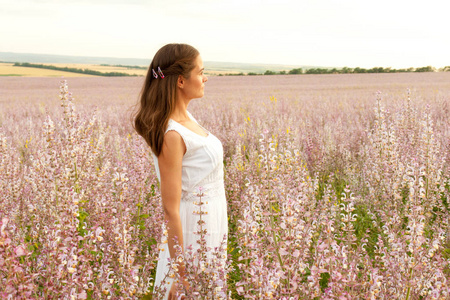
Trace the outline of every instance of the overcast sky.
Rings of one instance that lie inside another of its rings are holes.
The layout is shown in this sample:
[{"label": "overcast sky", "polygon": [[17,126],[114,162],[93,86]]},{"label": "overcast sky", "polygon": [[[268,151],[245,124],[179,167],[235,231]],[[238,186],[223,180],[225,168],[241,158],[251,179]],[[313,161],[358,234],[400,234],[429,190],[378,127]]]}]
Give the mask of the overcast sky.
[{"label": "overcast sky", "polygon": [[189,43],[197,48],[205,61],[216,61],[347,67],[372,67],[377,66],[399,68],[428,66],[442,67],[450,64],[450,18],[447,1],[383,0],[370,1],[358,0],[238,0],[217,1],[213,0],[53,0],[0,0],[0,52],[13,52],[134,58],[152,58],[155,52],[166,43],[175,42]]}]

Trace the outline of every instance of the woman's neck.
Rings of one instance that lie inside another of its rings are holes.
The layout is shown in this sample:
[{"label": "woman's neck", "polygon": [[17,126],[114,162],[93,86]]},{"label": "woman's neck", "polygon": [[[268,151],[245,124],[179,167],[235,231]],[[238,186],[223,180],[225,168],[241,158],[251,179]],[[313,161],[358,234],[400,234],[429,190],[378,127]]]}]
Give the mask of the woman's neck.
[{"label": "woman's neck", "polygon": [[189,101],[184,101],[180,99],[178,100],[174,110],[171,115],[172,116],[169,117],[177,122],[182,122],[190,120],[190,119],[187,112],[187,107],[189,103]]}]

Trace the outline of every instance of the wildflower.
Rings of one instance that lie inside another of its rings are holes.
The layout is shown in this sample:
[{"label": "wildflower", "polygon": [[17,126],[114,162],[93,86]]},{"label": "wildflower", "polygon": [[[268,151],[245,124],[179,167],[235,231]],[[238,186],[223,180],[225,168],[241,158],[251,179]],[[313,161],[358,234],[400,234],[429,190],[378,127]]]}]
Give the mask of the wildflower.
[{"label": "wildflower", "polygon": [[16,256],[21,257],[19,256],[24,256],[26,254],[25,249],[21,246],[17,246],[19,247],[16,247],[14,251],[16,255]]}]

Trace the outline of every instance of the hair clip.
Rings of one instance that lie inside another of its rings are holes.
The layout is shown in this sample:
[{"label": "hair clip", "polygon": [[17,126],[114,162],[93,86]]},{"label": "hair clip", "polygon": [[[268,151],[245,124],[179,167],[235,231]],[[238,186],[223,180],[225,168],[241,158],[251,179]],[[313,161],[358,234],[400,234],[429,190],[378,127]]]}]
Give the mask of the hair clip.
[{"label": "hair clip", "polygon": [[157,70],[158,68],[158,73],[162,79],[163,78],[165,77],[161,70],[159,66],[158,66]]},{"label": "hair clip", "polygon": [[158,76],[154,69],[152,69],[153,76],[154,78],[158,78]]}]

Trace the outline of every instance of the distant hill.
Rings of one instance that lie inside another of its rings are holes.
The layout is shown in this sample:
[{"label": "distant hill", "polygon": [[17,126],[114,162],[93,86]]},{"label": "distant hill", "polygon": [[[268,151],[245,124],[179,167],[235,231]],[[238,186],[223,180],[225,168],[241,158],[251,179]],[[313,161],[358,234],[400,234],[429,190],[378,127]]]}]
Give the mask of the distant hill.
[{"label": "distant hill", "polygon": [[[26,53],[0,52],[0,62],[18,62],[39,63],[43,64],[54,63],[81,64],[99,64],[122,65],[147,66],[151,63],[151,58],[146,59],[136,58],[125,58],[103,57],[70,56],[62,55],[40,54]],[[317,66],[280,65],[276,64],[232,63],[234,62],[225,62],[205,61],[204,64],[207,71],[215,73],[237,73],[241,72],[246,73],[252,72],[257,73],[263,73],[267,70],[275,71],[290,70],[296,68],[313,68]]]},{"label": "distant hill", "polygon": [[57,63],[80,64],[109,64],[114,65],[118,64],[129,65],[136,65],[149,66],[151,59],[126,58],[100,57],[71,56],[62,55],[42,54],[24,53],[4,52],[0,52],[0,61],[7,62],[17,62],[40,63]]}]

